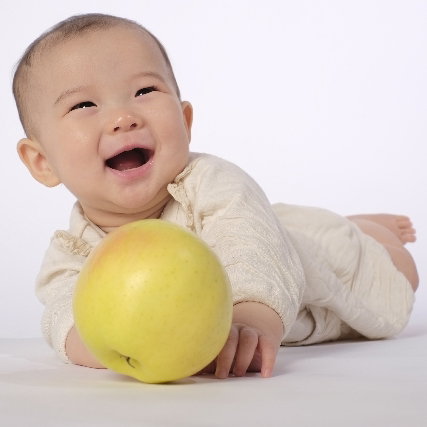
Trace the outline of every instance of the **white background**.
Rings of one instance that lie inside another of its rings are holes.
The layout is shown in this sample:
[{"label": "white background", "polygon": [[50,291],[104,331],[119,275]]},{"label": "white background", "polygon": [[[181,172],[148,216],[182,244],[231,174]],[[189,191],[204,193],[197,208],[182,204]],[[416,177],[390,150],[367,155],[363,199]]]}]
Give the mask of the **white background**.
[{"label": "white background", "polygon": [[427,248],[426,154],[427,124],[427,1],[402,0],[310,1],[265,0],[259,1],[85,0],[63,1],[3,0],[1,15],[0,116],[3,122],[2,161],[0,180],[2,203],[0,229],[2,239],[1,252],[0,337],[41,336],[39,324],[43,308],[34,295],[34,279],[51,236],[56,229],[67,228],[70,209],[74,201],[65,188],[48,189],[33,180],[17,157],[15,145],[23,135],[11,93],[12,68],[29,43],[49,27],[73,14],[93,12],[109,13],[137,20],[159,37],[169,52],[184,99],[191,100],[195,110],[192,150],[215,154],[235,162],[256,178],[272,201],[324,207],[344,215],[363,212],[389,212],[410,214],[417,229],[419,240],[410,249],[418,264],[421,281],[412,322],[426,322],[427,291],[424,285],[427,269],[424,261]]}]

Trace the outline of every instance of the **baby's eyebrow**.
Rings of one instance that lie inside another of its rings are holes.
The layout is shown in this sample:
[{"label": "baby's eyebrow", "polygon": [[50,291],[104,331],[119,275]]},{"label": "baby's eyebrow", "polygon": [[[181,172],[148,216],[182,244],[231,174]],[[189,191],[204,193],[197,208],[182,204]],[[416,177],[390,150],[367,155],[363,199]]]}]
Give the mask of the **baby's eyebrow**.
[{"label": "baby's eyebrow", "polygon": [[164,77],[160,74],[156,72],[140,72],[142,73],[138,73],[134,76],[135,78],[142,77],[153,77],[165,83],[166,83],[166,81]]},{"label": "baby's eyebrow", "polygon": [[53,105],[55,105],[59,103],[69,96],[76,93],[83,91],[87,89],[87,86],[77,86],[79,87],[72,88],[65,91],[61,93],[54,103]]}]

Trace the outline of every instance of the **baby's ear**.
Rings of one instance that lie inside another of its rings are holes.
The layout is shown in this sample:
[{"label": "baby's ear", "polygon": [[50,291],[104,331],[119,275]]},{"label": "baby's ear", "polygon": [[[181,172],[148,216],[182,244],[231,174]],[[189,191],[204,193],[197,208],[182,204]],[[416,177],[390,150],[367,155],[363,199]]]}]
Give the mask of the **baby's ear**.
[{"label": "baby's ear", "polygon": [[189,140],[191,140],[191,130],[193,119],[193,109],[191,103],[187,101],[182,101],[181,106],[183,113],[185,127],[186,127]]},{"label": "baby's ear", "polygon": [[22,161],[36,180],[48,187],[54,187],[61,183],[61,182],[51,168],[44,154],[44,150],[39,142],[27,138],[23,138],[18,142],[17,149],[19,155]]}]

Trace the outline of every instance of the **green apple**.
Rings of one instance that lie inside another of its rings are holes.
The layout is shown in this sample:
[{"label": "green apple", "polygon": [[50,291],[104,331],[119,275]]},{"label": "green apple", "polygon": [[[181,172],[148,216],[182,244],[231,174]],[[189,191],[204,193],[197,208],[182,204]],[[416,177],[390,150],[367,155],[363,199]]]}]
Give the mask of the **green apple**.
[{"label": "green apple", "polygon": [[75,289],[73,306],[76,328],[82,340],[93,354],[105,367],[148,383],[168,382],[195,374],[211,362],[219,353],[226,341],[231,327],[232,311],[232,293],[227,274],[213,251],[197,236],[181,227],[163,220],[149,219],[130,223],[120,227],[106,236],[85,261]]}]

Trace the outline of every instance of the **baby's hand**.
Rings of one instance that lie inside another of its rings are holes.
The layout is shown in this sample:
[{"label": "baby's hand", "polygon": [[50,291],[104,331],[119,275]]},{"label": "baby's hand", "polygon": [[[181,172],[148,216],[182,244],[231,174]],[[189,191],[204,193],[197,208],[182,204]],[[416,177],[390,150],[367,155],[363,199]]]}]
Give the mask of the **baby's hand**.
[{"label": "baby's hand", "polygon": [[236,305],[234,309],[233,323],[226,343],[216,359],[199,373],[214,373],[219,378],[227,378],[230,372],[237,376],[244,376],[247,371],[257,372],[261,372],[262,377],[270,377],[273,369],[283,333],[283,326],[279,316],[271,309],[263,304],[249,302]]},{"label": "baby's hand", "polygon": [[278,348],[271,338],[263,334],[253,327],[238,323],[232,325],[228,339],[225,345],[217,358],[215,375],[219,378],[226,378],[231,370],[235,376],[244,376],[247,371],[260,372],[263,377],[270,377],[275,361]]}]

